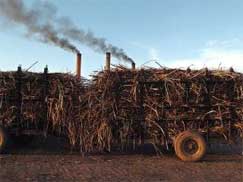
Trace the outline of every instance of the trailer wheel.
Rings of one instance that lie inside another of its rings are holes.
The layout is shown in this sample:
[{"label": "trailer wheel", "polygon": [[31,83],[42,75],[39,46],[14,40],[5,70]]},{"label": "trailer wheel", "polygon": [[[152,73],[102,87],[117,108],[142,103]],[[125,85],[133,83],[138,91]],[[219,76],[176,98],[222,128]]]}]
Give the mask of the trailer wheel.
[{"label": "trailer wheel", "polygon": [[7,132],[6,132],[4,128],[0,126],[0,154],[2,154],[6,149],[8,138]]},{"label": "trailer wheel", "polygon": [[176,137],[174,145],[176,155],[179,158],[183,161],[191,162],[195,162],[201,160],[204,156],[206,152],[206,143],[204,139],[199,133],[192,131],[185,131],[181,133]]}]

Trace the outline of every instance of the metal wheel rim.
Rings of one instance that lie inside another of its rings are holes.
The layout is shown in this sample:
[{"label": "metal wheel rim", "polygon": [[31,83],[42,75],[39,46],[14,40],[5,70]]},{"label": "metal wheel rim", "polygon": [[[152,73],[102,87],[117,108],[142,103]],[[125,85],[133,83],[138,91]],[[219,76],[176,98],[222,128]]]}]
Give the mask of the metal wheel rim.
[{"label": "metal wheel rim", "polygon": [[192,155],[198,152],[199,148],[199,147],[196,141],[190,138],[190,139],[185,140],[183,143],[183,149],[185,152],[186,153]]}]

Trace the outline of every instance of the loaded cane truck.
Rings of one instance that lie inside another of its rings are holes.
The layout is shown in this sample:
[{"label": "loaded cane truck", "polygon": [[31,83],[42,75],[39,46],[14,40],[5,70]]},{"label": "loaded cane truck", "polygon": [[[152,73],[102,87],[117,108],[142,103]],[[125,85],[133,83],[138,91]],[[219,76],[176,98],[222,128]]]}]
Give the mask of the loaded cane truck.
[{"label": "loaded cane truck", "polygon": [[[18,137],[45,134],[51,131],[64,133],[72,137],[73,136],[66,131],[79,126],[74,123],[68,124],[74,120],[69,118],[75,116],[77,120],[78,114],[72,111],[65,111],[64,105],[60,99],[60,89],[69,102],[74,102],[76,106],[80,105],[77,95],[84,94],[88,90],[96,89],[95,85],[110,82],[109,86],[99,86],[100,97],[96,94],[99,99],[89,103],[90,108],[96,102],[104,106],[100,116],[97,114],[98,119],[106,121],[106,125],[101,124],[103,128],[109,124],[114,141],[121,137],[121,131],[130,130],[127,132],[133,132],[132,137],[143,142],[148,138],[152,138],[155,145],[163,145],[168,149],[173,148],[178,158],[184,161],[200,161],[206,153],[208,144],[213,140],[223,139],[229,142],[241,140],[243,128],[243,77],[241,73],[237,73],[232,69],[228,71],[211,71],[206,69],[195,71],[190,70],[168,69],[163,68],[157,69],[152,68],[146,69],[136,69],[134,63],[132,69],[118,68],[110,70],[110,54],[107,52],[106,61],[106,69],[96,77],[96,81],[91,82],[95,84],[88,84],[86,89],[82,89],[82,93],[78,93],[81,87],[77,82],[80,81],[80,74],[81,56],[78,54],[77,65],[77,71],[78,75],[68,79],[69,84],[64,83],[66,77],[61,74],[56,75],[50,74],[46,68],[44,73],[33,76],[33,73],[23,73],[20,66],[17,72],[13,72],[7,76],[5,72],[0,73],[0,153],[4,152],[11,137],[12,136]],[[60,82],[62,86],[58,91],[59,95],[56,96],[55,86],[56,82]],[[89,112],[94,115],[98,107],[92,107]],[[108,100],[115,101],[110,104],[105,105]],[[56,131],[54,127],[58,125],[62,125]],[[105,96],[106,90],[110,90],[109,94]],[[39,103],[32,106],[27,107],[33,103]],[[131,135],[126,135],[126,138],[131,138]],[[103,117],[107,109],[107,116]],[[86,98],[91,98],[89,93]],[[49,120],[53,120],[51,126]],[[76,83],[78,87],[73,87]],[[88,104],[83,102],[82,105]],[[74,107],[68,106],[69,109]],[[6,91],[10,87],[10,91]],[[62,108],[58,108],[61,104]],[[29,80],[27,83],[25,79]]]},{"label": "loaded cane truck", "polygon": [[[17,142],[21,142],[21,144],[25,144],[31,141],[34,135],[38,135],[44,133],[39,130],[37,130],[37,126],[31,127],[35,125],[33,120],[38,118],[30,118],[33,117],[31,109],[33,109],[32,105],[40,105],[35,112],[42,115],[36,122],[42,129],[44,126],[44,119],[47,113],[45,101],[45,96],[47,93],[48,86],[47,84],[48,70],[46,67],[43,74],[38,74],[36,78],[30,73],[28,74],[23,72],[21,67],[18,67],[17,72],[0,72],[0,153],[4,153],[9,146],[13,143],[13,140]],[[40,88],[40,93],[31,93],[33,88],[32,87],[31,82],[36,82]],[[28,117],[23,116],[29,113]]]}]

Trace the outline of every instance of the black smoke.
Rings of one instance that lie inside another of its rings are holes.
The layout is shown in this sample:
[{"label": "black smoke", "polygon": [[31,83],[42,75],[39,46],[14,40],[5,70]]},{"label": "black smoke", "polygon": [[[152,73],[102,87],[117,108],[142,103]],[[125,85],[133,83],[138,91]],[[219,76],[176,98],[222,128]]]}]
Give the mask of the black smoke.
[{"label": "black smoke", "polygon": [[113,45],[108,43],[104,38],[100,38],[96,37],[93,33],[89,31],[87,32],[78,27],[74,24],[70,18],[66,17],[58,17],[56,13],[57,9],[54,5],[47,2],[38,2],[31,7],[27,7],[23,0],[0,0],[0,15],[1,15],[12,22],[17,25],[23,25],[26,29],[26,35],[29,37],[37,37],[37,39],[45,43],[51,43],[64,49],[70,51],[77,53],[79,52],[77,48],[69,41],[71,40],[76,41],[89,47],[93,49],[94,51],[103,53],[107,52],[111,52],[112,55],[118,59],[131,63],[134,61],[126,54],[124,50],[117,47]]},{"label": "black smoke", "polygon": [[27,8],[22,0],[0,0],[0,14],[17,25],[22,25],[26,28],[26,32],[27,36],[37,36],[40,41],[47,43],[51,43],[64,49],[77,53],[79,52],[77,48],[72,44],[70,43],[68,39],[60,37],[58,33],[55,28],[54,26],[53,28],[52,22],[46,21],[48,20],[42,19],[47,16],[44,16],[45,11],[41,10],[46,10],[51,8],[45,5],[46,6],[41,7],[38,9],[29,9]]}]

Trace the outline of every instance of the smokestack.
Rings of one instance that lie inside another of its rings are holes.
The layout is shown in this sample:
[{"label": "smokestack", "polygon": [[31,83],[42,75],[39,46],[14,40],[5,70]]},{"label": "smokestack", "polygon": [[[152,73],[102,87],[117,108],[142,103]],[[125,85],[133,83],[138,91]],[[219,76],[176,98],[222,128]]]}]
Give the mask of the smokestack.
[{"label": "smokestack", "polygon": [[109,71],[110,70],[111,58],[111,54],[112,53],[108,52],[106,54],[106,63],[105,70]]},{"label": "smokestack", "polygon": [[76,73],[77,77],[79,77],[80,79],[81,75],[81,61],[82,57],[81,53],[77,53],[76,67]]},{"label": "smokestack", "polygon": [[132,70],[135,70],[136,68],[136,66],[134,62],[132,64]]}]

